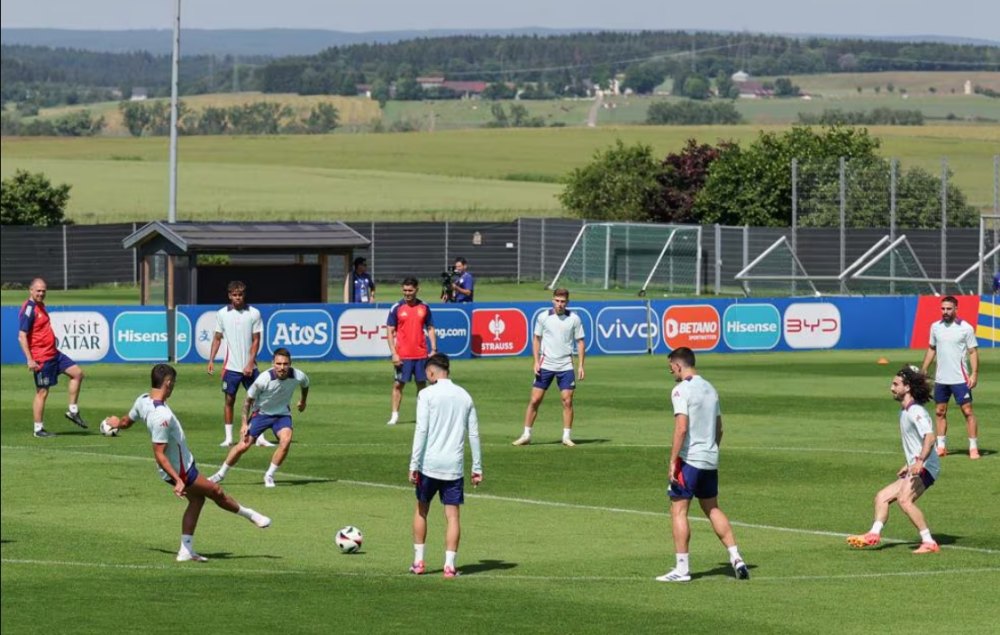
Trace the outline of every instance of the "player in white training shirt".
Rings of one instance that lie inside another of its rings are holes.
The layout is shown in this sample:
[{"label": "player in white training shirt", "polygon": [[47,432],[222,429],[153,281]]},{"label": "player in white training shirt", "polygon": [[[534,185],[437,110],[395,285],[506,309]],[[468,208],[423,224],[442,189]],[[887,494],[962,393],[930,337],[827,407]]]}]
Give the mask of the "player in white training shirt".
[{"label": "player in white training shirt", "polygon": [[888,518],[889,508],[892,502],[896,502],[918,530],[922,544],[913,552],[917,554],[935,553],[941,549],[932,536],[922,512],[916,505],[916,501],[936,480],[940,471],[940,461],[934,450],[934,435],[929,414],[923,406],[929,399],[930,391],[925,374],[907,365],[894,376],[890,389],[894,399],[900,403],[899,425],[905,462],[897,473],[897,479],[877,493],[875,499],[875,520],[869,532],[863,535],[848,536],[847,543],[856,548],[873,547],[880,544],[882,530]]},{"label": "player in white training shirt", "polygon": [[[571,438],[571,431],[574,419],[573,398],[577,379],[583,380],[585,349],[584,330],[579,316],[566,308],[569,300],[568,289],[559,288],[553,292],[553,309],[539,315],[534,325],[532,345],[535,378],[525,416],[523,434],[512,442],[514,446],[530,445],[532,429],[541,403],[553,380],[557,382],[561,393],[563,428],[562,444],[568,447],[576,445]],[[575,345],[579,361],[576,375],[573,370],[572,355]]]},{"label": "player in white training shirt", "polygon": [[427,358],[426,372],[431,385],[418,394],[417,417],[409,467],[409,482],[414,484],[417,503],[413,520],[414,560],[409,572],[419,575],[425,572],[424,555],[429,507],[436,494],[443,503],[447,523],[445,561],[443,572],[445,578],[455,578],[458,574],[455,563],[460,537],[460,507],[464,502],[464,459],[465,437],[468,436],[472,459],[471,478],[474,487],[482,481],[482,466],[477,413],[471,397],[466,391],[452,382],[449,376],[450,362],[446,355],[438,353]]},{"label": "player in white training shirt", "polygon": [[[947,453],[946,438],[948,425],[947,418],[948,403],[952,395],[966,419],[970,459],[979,459],[978,440],[978,424],[973,409],[972,389],[977,385],[979,360],[978,345],[973,325],[957,317],[958,300],[951,295],[941,299],[942,319],[932,324],[929,339],[929,346],[922,364],[922,372],[926,375],[932,361],[937,357],[933,400],[936,404],[937,454],[944,457]],[[966,358],[970,361],[971,371],[966,365]]]},{"label": "player in white training shirt", "polygon": [[273,368],[261,373],[248,390],[242,413],[241,440],[229,453],[220,470],[209,478],[214,482],[222,481],[230,469],[267,429],[271,429],[279,441],[269,467],[264,476],[264,487],[275,487],[274,476],[286,457],[292,441],[293,431],[290,403],[296,388],[300,388],[301,396],[296,408],[300,412],[305,411],[309,388],[309,378],[302,370],[292,368],[290,352],[283,347],[274,351]]},{"label": "player in white training shirt", "polygon": [[[224,338],[226,345],[226,353],[224,364],[222,382],[222,390],[224,394],[224,425],[225,437],[220,446],[227,447],[233,444],[233,427],[234,407],[237,391],[241,385],[247,390],[259,374],[256,363],[256,357],[260,349],[263,326],[260,310],[246,304],[246,285],[241,281],[231,281],[228,286],[227,291],[230,304],[217,311],[217,322],[209,356],[207,372],[211,376],[214,371],[214,361]],[[261,436],[260,445],[268,446],[273,445]]]},{"label": "player in white training shirt", "polygon": [[271,523],[271,519],[249,508],[243,507],[217,485],[199,473],[193,456],[187,446],[185,435],[180,423],[166,403],[174,390],[176,379],[176,369],[166,364],[156,364],[151,371],[151,390],[137,398],[129,413],[123,417],[110,416],[105,420],[111,428],[124,429],[141,420],[145,422],[151,435],[154,456],[162,479],[172,486],[176,496],[187,498],[188,504],[183,517],[181,543],[176,560],[200,562],[208,561],[194,550],[193,541],[198,519],[207,497],[223,509],[237,514],[249,520],[258,527],[267,528]]},{"label": "player in white training shirt", "polygon": [[696,498],[718,537],[728,551],[729,559],[737,579],[746,580],[750,578],[749,569],[741,556],[728,518],[718,505],[718,475],[719,447],[722,437],[722,420],[718,394],[713,386],[698,374],[694,352],[690,348],[680,347],[669,354],[669,367],[676,384],[671,393],[674,416],[674,427],[669,465],[670,483],[668,492],[671,502],[672,531],[676,553],[676,567],[655,580],[663,582],[686,582],[691,580],[689,565],[690,526],[688,517],[691,499]]}]

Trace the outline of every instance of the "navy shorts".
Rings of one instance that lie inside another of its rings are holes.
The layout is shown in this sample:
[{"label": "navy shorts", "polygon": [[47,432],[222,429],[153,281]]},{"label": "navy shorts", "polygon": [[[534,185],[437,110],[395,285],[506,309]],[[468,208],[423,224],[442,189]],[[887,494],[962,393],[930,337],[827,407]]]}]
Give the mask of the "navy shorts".
[{"label": "navy shorts", "polygon": [[396,383],[403,384],[408,383],[412,377],[417,382],[427,382],[426,371],[426,359],[407,359],[401,361],[399,365],[395,367],[395,375],[394,379]]},{"label": "navy shorts", "polygon": [[241,384],[245,390],[249,388],[259,375],[259,370],[254,368],[252,374],[248,377],[241,372],[228,370],[223,373],[222,382],[222,391],[229,395],[235,395]]},{"label": "navy shorts", "polygon": [[556,371],[548,370],[543,368],[535,376],[535,380],[532,385],[536,388],[547,390],[555,378],[558,386],[562,391],[575,389],[575,374],[574,370]]},{"label": "navy shorts", "polygon": [[34,373],[34,380],[37,388],[48,388],[57,385],[58,381],[58,376],[76,364],[73,360],[61,352],[57,352],[56,356],[42,364],[40,369]]},{"label": "navy shorts", "polygon": [[937,404],[948,403],[950,397],[954,396],[956,404],[961,405],[968,403],[972,403],[973,400],[971,391],[965,383],[955,384],[944,384],[936,383],[934,386],[934,402]]},{"label": "navy shorts", "polygon": [[[185,485],[190,486],[194,483],[199,475],[196,465],[192,463],[184,478],[185,478]],[[168,476],[163,478],[165,482],[172,486],[177,482]]]},{"label": "navy shorts", "polygon": [[256,413],[251,418],[249,422],[248,435],[252,438],[256,439],[268,429],[271,429],[276,437],[280,430],[287,428],[292,430],[292,420],[290,415],[269,415],[260,413]]},{"label": "navy shorts", "polygon": [[718,494],[718,470],[710,470],[702,469],[686,464],[683,460],[679,460],[673,474],[673,478],[668,490],[668,496],[673,499],[689,499],[693,498],[704,499],[715,498]]},{"label": "navy shorts", "polygon": [[430,503],[437,493],[442,503],[446,505],[460,505],[464,503],[464,477],[454,480],[441,480],[418,473],[417,482],[415,488],[416,499],[422,503]]}]

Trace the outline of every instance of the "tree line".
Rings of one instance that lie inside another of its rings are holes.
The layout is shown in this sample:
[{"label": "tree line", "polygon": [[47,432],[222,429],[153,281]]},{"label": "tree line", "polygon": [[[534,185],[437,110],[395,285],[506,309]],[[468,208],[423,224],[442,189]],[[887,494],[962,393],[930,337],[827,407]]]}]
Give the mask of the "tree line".
[{"label": "tree line", "polygon": [[[339,126],[339,111],[332,103],[317,103],[306,115],[300,116],[289,106],[267,101],[235,105],[227,107],[211,106],[198,110],[191,109],[182,101],[178,102],[178,133],[188,135],[228,135],[319,134],[331,132]],[[126,128],[132,136],[168,136],[170,129],[170,104],[164,100],[139,102],[123,102],[119,105]]]}]

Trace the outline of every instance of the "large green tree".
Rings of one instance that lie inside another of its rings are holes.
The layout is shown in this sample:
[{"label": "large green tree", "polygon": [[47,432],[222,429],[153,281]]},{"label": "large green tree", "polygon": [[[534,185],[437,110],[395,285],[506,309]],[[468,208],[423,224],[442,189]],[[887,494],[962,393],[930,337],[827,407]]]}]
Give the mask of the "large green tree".
[{"label": "large green tree", "polygon": [[654,158],[652,147],[642,144],[627,146],[619,139],[615,145],[605,150],[597,150],[590,165],[575,169],[569,176],[566,187],[559,197],[563,205],[579,217],[596,220],[637,221],[649,220],[649,208],[655,205],[661,187],[656,178],[661,170],[660,163]]},{"label": "large green tree", "polygon": [[56,226],[64,223],[65,207],[68,201],[71,186],[67,184],[53,185],[43,173],[31,173],[18,169],[14,176],[0,182],[0,224],[13,225]]}]

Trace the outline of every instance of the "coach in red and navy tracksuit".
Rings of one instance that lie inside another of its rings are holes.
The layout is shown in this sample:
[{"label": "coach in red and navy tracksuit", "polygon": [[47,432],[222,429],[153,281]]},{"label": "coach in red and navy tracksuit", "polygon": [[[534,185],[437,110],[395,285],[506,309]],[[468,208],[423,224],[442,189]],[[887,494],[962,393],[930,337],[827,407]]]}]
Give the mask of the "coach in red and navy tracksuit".
[{"label": "coach in red and navy tracksuit", "polygon": [[19,312],[19,343],[27,361],[28,368],[33,374],[37,392],[33,401],[34,436],[40,438],[56,436],[44,429],[43,419],[44,409],[50,387],[57,385],[59,374],[66,374],[70,379],[68,391],[69,407],[64,416],[82,428],[88,427],[80,415],[77,402],[84,375],[83,370],[70,358],[57,349],[55,335],[44,302],[48,287],[44,279],[35,278],[29,288],[29,298],[22,306]]}]

